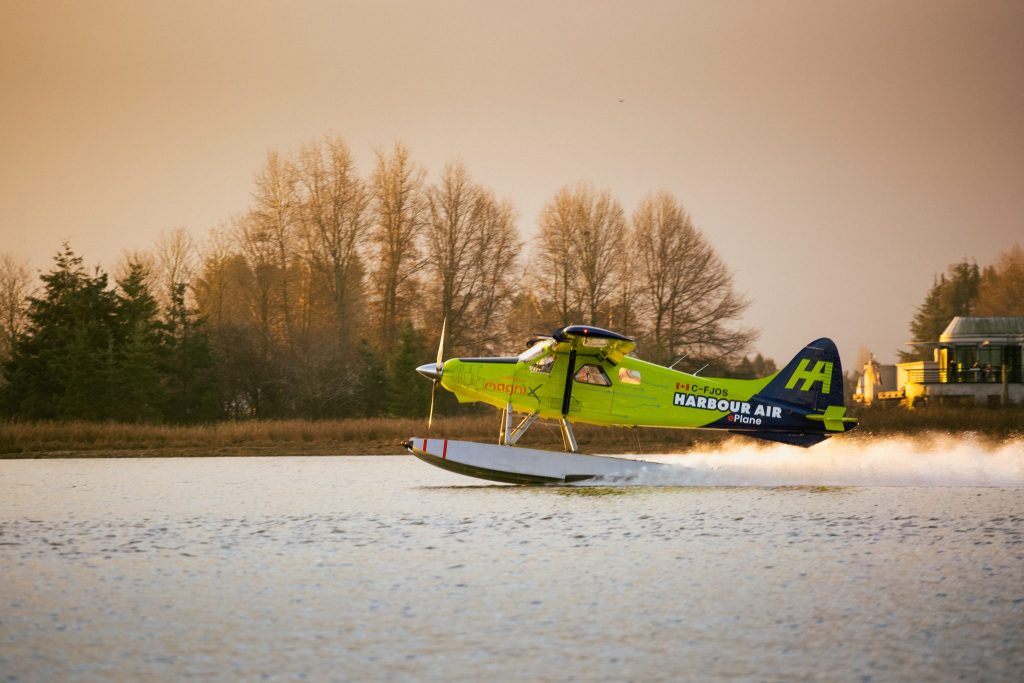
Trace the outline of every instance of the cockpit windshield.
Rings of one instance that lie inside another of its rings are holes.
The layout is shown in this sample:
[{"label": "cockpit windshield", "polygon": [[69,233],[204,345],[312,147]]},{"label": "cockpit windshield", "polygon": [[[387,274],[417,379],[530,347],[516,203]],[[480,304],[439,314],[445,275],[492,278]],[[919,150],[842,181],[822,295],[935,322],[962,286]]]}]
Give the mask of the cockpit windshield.
[{"label": "cockpit windshield", "polygon": [[552,339],[545,339],[534,344],[517,358],[520,363],[530,363],[545,354],[556,342]]}]

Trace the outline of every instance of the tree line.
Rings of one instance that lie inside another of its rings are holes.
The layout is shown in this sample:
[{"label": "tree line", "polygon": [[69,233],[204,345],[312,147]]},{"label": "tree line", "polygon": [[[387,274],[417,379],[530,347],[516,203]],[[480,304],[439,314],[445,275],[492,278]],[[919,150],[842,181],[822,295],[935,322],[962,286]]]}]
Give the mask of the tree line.
[{"label": "tree line", "polygon": [[283,154],[272,150],[254,180],[250,208],[213,229],[200,245],[182,228],[165,231],[151,251],[126,254],[113,279],[98,266],[92,273],[67,243],[37,285],[26,268],[5,255],[0,260],[0,411],[10,418],[87,419],[192,422],[224,418],[327,417],[424,414],[430,387],[413,369],[435,356],[442,320],[446,320],[445,356],[519,353],[527,337],[579,322],[616,329],[637,337],[640,356],[664,364],[680,359],[740,377],[774,372],[772,360],[747,356],[757,333],[736,324],[748,302],[734,291],[731,272],[673,194],[650,194],[628,215],[610,190],[583,182],[558,189],[542,209],[534,239],[524,245],[514,204],[473,179],[462,162],[449,162],[432,182],[401,143],[377,154],[371,174],[361,175],[344,140],[330,137]]}]

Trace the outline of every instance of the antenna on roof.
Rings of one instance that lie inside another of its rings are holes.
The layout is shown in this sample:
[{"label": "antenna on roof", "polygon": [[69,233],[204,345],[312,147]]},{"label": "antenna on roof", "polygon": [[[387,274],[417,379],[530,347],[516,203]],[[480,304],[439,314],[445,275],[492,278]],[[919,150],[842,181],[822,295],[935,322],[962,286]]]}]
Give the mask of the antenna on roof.
[{"label": "antenna on roof", "polygon": [[680,357],[669,366],[670,369],[674,369],[674,367],[688,356],[688,353]]}]

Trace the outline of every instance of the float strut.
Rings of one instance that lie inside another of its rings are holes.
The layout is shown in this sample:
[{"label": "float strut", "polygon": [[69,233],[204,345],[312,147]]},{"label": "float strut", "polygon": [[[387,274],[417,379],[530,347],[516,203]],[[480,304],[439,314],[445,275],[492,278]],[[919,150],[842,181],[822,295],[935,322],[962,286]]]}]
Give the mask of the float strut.
[{"label": "float strut", "polygon": [[515,445],[518,441],[532,425],[538,417],[538,413],[534,412],[526,416],[512,431],[506,441],[506,445],[510,446]]},{"label": "float strut", "polygon": [[511,437],[512,430],[513,408],[510,400],[503,412],[504,415],[502,439],[501,443],[504,445],[510,445],[509,441]]},{"label": "float strut", "polygon": [[561,427],[564,449],[574,453],[578,452],[578,445],[571,425],[565,417],[561,417]]}]

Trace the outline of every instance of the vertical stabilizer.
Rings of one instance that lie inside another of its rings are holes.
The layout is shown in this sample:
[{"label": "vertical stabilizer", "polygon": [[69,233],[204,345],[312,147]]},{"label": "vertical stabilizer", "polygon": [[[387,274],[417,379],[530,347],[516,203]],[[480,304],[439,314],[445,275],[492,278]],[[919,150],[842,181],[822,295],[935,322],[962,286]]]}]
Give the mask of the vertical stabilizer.
[{"label": "vertical stabilizer", "polygon": [[837,347],[831,339],[821,338],[806,345],[769,384],[765,389],[758,393],[758,397],[791,405],[797,407],[824,413],[829,406],[843,406],[843,376],[841,362]]},{"label": "vertical stabilizer", "polygon": [[751,403],[770,406],[772,418],[754,427],[730,430],[761,439],[806,447],[819,443],[833,434],[848,431],[856,426],[857,419],[845,416],[843,377],[841,362],[836,345],[831,339],[821,338],[808,344],[759,392],[752,398]]}]

